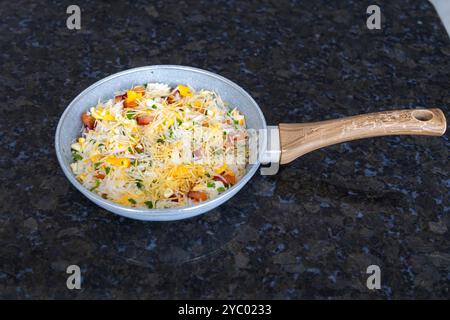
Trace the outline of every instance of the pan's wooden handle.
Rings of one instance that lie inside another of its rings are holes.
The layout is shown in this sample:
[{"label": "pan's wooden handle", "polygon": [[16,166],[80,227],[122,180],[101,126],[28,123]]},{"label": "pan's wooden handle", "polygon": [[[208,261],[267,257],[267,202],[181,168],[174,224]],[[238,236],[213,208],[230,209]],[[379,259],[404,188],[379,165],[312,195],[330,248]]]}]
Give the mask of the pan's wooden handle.
[{"label": "pan's wooden handle", "polygon": [[397,135],[424,135],[439,136],[443,135],[446,130],[446,120],[443,112],[439,109],[413,109],[409,110],[399,110],[374,113],[318,122],[298,124],[279,124],[281,148],[281,164],[286,164],[303,155],[314,150],[327,146],[353,140],[378,136]]}]

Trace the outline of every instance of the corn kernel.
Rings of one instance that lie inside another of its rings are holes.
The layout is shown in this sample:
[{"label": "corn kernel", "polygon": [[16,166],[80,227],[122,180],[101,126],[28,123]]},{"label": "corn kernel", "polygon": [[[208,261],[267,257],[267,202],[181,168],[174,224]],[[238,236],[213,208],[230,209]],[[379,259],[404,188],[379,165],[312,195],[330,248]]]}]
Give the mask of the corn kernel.
[{"label": "corn kernel", "polygon": [[177,87],[179,92],[181,96],[185,97],[188,96],[192,96],[192,93],[188,87],[183,85],[178,85]]},{"label": "corn kernel", "polygon": [[227,165],[226,163],[224,164],[220,167],[216,168],[214,171],[218,174],[219,174],[226,170],[228,166]]},{"label": "corn kernel", "polygon": [[106,162],[107,162],[115,166],[119,166],[121,167],[128,168],[131,164],[131,162],[129,158],[117,158],[113,156],[110,156],[106,158]]}]

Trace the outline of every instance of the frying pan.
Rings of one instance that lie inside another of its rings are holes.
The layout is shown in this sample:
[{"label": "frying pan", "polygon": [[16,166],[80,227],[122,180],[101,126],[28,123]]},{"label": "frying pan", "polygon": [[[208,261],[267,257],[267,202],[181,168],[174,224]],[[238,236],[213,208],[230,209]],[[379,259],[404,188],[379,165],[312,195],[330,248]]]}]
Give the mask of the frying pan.
[{"label": "frying pan", "polygon": [[[223,77],[207,71],[191,67],[171,65],[156,65],[127,70],[107,77],[95,83],[83,91],[69,104],[59,120],[55,137],[55,145],[57,157],[63,171],[67,178],[82,194],[101,207],[116,214],[134,219],[149,221],[163,221],[178,220],[193,217],[213,209],[225,202],[238,192],[251,178],[257,171],[261,163],[270,163],[270,168],[262,168],[262,174],[275,174],[279,164],[286,164],[304,154],[323,147],[351,140],[388,135],[425,135],[438,136],[443,135],[446,129],[446,118],[440,109],[419,109],[388,111],[319,122],[295,124],[282,124],[267,127],[264,116],[258,105],[250,95],[238,85]],[[256,161],[248,165],[245,175],[232,187],[215,198],[198,204],[178,208],[156,209],[135,208],[121,205],[105,199],[91,192],[78,182],[69,167],[72,160],[71,144],[79,135],[82,125],[80,119],[81,114],[99,101],[113,96],[115,92],[140,84],[149,82],[166,83],[173,87],[179,84],[186,84],[195,89],[207,89],[217,92],[223,100],[234,106],[245,116],[247,127],[258,132],[259,155]]]}]

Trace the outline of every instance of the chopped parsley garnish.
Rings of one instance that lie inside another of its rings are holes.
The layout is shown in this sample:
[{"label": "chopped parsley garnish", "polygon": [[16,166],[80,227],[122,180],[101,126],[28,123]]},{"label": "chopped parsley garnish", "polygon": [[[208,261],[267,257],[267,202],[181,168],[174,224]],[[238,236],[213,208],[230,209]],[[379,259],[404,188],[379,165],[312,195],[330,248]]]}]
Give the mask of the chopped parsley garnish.
[{"label": "chopped parsley garnish", "polygon": [[221,187],[217,188],[217,191],[221,193],[222,191],[223,193],[226,189],[224,187]]},{"label": "chopped parsley garnish", "polygon": [[144,202],[146,206],[150,209],[151,209],[155,206],[153,206],[153,202],[151,201],[147,201],[145,202]]},{"label": "chopped parsley garnish", "polygon": [[105,173],[108,174],[109,174],[109,173],[111,169],[110,167],[106,167],[105,169]]},{"label": "chopped parsley garnish", "polygon": [[93,186],[90,190],[91,192],[98,188],[100,184],[100,182],[101,181],[97,180],[95,182],[94,188]]},{"label": "chopped parsley garnish", "polygon": [[157,107],[154,103],[151,107],[153,109],[157,109]]},{"label": "chopped parsley garnish", "polygon": [[96,170],[100,167],[101,163],[102,162],[98,162],[94,164],[94,169]]},{"label": "chopped parsley garnish", "polygon": [[130,203],[135,205],[137,203],[136,200],[135,200],[131,198],[128,199],[128,200]]},{"label": "chopped parsley garnish", "polygon": [[215,188],[215,183],[211,182],[208,182],[207,185],[208,188]]},{"label": "chopped parsley garnish", "polygon": [[142,189],[144,186],[143,182],[141,181],[143,180],[137,180],[136,182],[136,186],[140,189]]}]

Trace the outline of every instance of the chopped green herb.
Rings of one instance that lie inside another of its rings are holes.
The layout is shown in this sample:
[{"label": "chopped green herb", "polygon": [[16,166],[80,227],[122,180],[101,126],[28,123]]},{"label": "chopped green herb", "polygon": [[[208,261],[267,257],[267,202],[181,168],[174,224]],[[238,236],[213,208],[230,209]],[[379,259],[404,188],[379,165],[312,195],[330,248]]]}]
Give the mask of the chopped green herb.
[{"label": "chopped green herb", "polygon": [[96,170],[100,167],[101,163],[102,162],[98,162],[94,164],[94,169]]},{"label": "chopped green herb", "polygon": [[153,109],[157,109],[157,107],[154,103],[151,108]]},{"label": "chopped green herb", "polygon": [[239,121],[238,120],[234,120],[234,124],[237,125],[239,124]]},{"label": "chopped green herb", "polygon": [[181,119],[177,118],[177,123],[179,127],[183,122]]},{"label": "chopped green herb", "polygon": [[130,198],[127,200],[132,204],[136,204],[137,203],[134,199]]},{"label": "chopped green herb", "polygon": [[164,139],[160,138],[158,140],[157,138],[157,143],[164,143]]},{"label": "chopped green herb", "polygon": [[208,188],[215,188],[215,183],[211,182],[208,182],[207,185]]},{"label": "chopped green herb", "polygon": [[73,155],[73,160],[76,161],[82,160],[84,158],[76,151],[72,151]]},{"label": "chopped green herb", "polygon": [[153,202],[151,201],[148,201],[144,202],[146,206],[150,209],[154,208],[153,207]]},{"label": "chopped green herb", "polygon": [[93,186],[90,190],[91,192],[98,188],[100,184],[100,182],[101,181],[97,180],[95,182],[94,188]]},{"label": "chopped green herb", "polygon": [[126,113],[126,117],[131,120],[132,119],[134,118],[136,113],[135,112],[130,110],[131,111],[127,111]]},{"label": "chopped green herb", "polygon": [[132,147],[128,147],[127,149],[129,153],[133,153],[132,149],[130,148]]},{"label": "chopped green herb", "polygon": [[106,174],[110,174],[109,173],[111,169],[110,167],[106,167],[105,170]]},{"label": "chopped green herb", "polygon": [[217,191],[221,193],[222,191],[223,193],[226,189],[224,187],[221,187],[217,188]]},{"label": "chopped green herb", "polygon": [[136,182],[136,186],[140,189],[142,189],[144,186],[143,182],[141,181],[143,180],[137,180]]},{"label": "chopped green herb", "polygon": [[211,176],[208,172],[204,174],[208,177],[212,177]]}]

